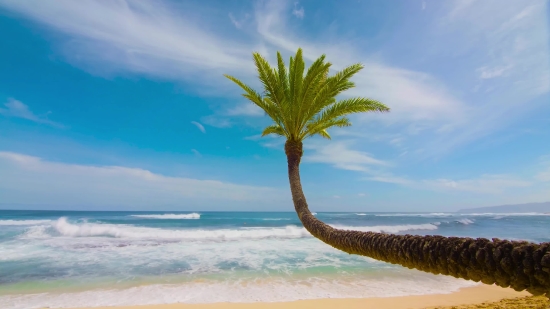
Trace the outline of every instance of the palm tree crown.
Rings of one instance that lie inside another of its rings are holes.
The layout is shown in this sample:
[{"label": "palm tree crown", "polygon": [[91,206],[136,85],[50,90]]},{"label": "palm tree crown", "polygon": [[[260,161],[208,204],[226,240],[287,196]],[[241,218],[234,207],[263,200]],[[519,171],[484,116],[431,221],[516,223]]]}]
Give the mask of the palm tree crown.
[{"label": "palm tree crown", "polygon": [[308,69],[304,77],[305,65],[301,49],[299,49],[294,57],[290,57],[289,68],[286,67],[281,54],[277,52],[277,67],[271,67],[267,60],[258,53],[253,53],[255,64],[264,89],[263,95],[233,76],[224,75],[240,86],[246,92],[242,95],[264,110],[274,123],[264,129],[262,136],[273,134],[285,137],[291,142],[301,142],[306,138],[317,134],[325,138],[330,139],[327,129],[333,127],[344,127],[352,125],[346,115],[355,113],[376,111],[381,112],[389,111],[388,107],[378,101],[362,97],[336,100],[337,95],[355,86],[349,79],[364,67],[360,64],[355,64],[345,68],[332,76],[329,76],[331,62],[325,62],[325,55],[320,56]]}]

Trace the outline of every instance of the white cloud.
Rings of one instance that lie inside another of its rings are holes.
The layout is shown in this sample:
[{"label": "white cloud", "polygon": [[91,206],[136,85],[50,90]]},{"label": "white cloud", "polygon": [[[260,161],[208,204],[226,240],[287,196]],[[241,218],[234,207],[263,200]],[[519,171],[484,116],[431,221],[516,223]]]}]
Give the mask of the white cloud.
[{"label": "white cloud", "polygon": [[365,179],[368,180],[380,182],[403,185],[411,185],[415,182],[411,180],[404,177],[395,176],[387,173],[381,173],[377,175],[376,174]]},{"label": "white cloud", "polygon": [[[2,0],[0,5],[68,35],[64,48],[69,61],[92,71],[96,68],[110,69],[118,73],[134,72],[210,85],[208,93],[227,95],[226,89],[237,92],[238,88],[228,81],[222,82],[221,73],[229,73],[257,84],[250,55],[256,49],[274,61],[274,50],[280,50],[284,53],[294,53],[298,47],[303,47],[306,59],[310,61],[325,53],[336,69],[361,61],[366,68],[353,78],[357,86],[346,94],[372,97],[385,103],[392,109],[391,113],[382,115],[364,114],[351,118],[357,129],[362,130],[374,122],[381,124],[373,133],[383,131],[408,135],[418,134],[418,139],[408,139],[401,146],[410,154],[421,153],[413,148],[426,149],[423,153],[427,156],[437,156],[489,134],[509,123],[508,118],[520,117],[522,113],[536,107],[525,108],[524,102],[531,96],[548,92],[550,85],[548,34],[547,23],[547,2],[534,0],[518,1],[460,1],[444,3],[448,13],[442,22],[436,17],[430,34],[419,33],[418,42],[430,41],[430,51],[449,63],[449,71],[455,76],[457,65],[453,65],[451,55],[466,54],[477,60],[470,68],[472,74],[466,80],[479,81],[479,94],[495,88],[494,97],[471,97],[466,94],[474,86],[462,87],[452,79],[420,71],[415,68],[437,66],[437,63],[416,63],[414,69],[398,67],[383,57],[383,51],[366,53],[351,40],[333,39],[318,41],[300,34],[292,24],[297,22],[290,13],[304,8],[287,1],[264,1],[256,5],[253,21],[256,25],[255,34],[252,27],[242,27],[242,22],[232,14],[228,17],[236,27],[246,28],[235,36],[225,29],[216,32],[217,22],[199,17],[195,10],[180,9],[185,3],[176,4],[160,1],[78,1],[61,0],[51,3]],[[203,123],[221,128],[230,127],[233,123],[227,116],[259,116],[261,112],[239,105],[224,114],[223,109],[201,119]]]},{"label": "white cloud", "polygon": [[303,7],[298,8],[298,2],[295,2],[293,12],[292,10],[292,14],[298,18],[303,19],[304,17],[305,12]]},{"label": "white cloud", "polygon": [[246,140],[257,141],[261,139],[262,138],[261,134],[256,134],[258,135],[247,136],[243,138]]},{"label": "white cloud", "polygon": [[544,156],[540,158],[541,164],[539,164],[538,172],[535,177],[538,181],[545,182],[550,182],[550,155],[546,156]]},{"label": "white cloud", "polygon": [[421,186],[426,185],[428,188],[457,191],[462,191],[482,193],[497,194],[509,189],[527,187],[532,185],[531,182],[519,179],[515,177],[507,175],[482,175],[481,177],[472,179],[457,180],[447,179],[425,180],[419,185]]},{"label": "white cloud", "polygon": [[[0,2],[0,6],[12,10],[70,36],[63,48],[66,57],[72,63],[99,74],[123,73],[128,71],[167,78],[198,80],[202,83],[212,83],[211,78],[215,76],[217,81],[222,80],[222,73],[236,71],[252,73],[250,44],[243,44],[232,38],[216,34],[204,27],[204,20],[197,15],[196,11],[188,8],[178,9],[177,4],[151,0],[135,1],[98,1],[84,0],[78,1],[62,0],[49,3],[43,2],[30,2],[14,0],[5,0]],[[217,90],[221,85],[216,82]],[[190,4],[180,3],[181,6]]]},{"label": "white cloud", "polygon": [[245,15],[243,19],[239,20],[231,13],[229,13],[229,17],[234,26],[238,29],[242,29],[244,23],[248,20],[249,16],[248,14]]},{"label": "white cloud", "polygon": [[338,195],[333,195],[333,198],[338,199],[342,197]]},{"label": "white cloud", "polygon": [[[550,91],[550,82],[548,78],[550,71],[548,67],[550,61],[549,56],[550,47],[547,39],[550,33],[547,26],[548,20],[548,2],[535,0],[516,1],[512,0],[487,0],[470,2],[456,1],[450,13],[439,26],[441,36],[453,35],[453,40],[449,40],[447,44],[441,45],[442,53],[454,50],[464,54],[475,55],[477,61],[484,64],[479,70],[481,79],[505,75],[508,79],[500,79],[493,84],[486,84],[487,87],[497,86],[501,91],[501,97],[506,97],[513,93],[521,94],[522,101],[534,96]],[[505,105],[524,105],[516,100],[506,100]]]},{"label": "white cloud", "polygon": [[[432,126],[436,126],[453,121],[461,120],[465,113],[463,104],[451,95],[444,85],[430,74],[408,70],[391,66],[367,54],[363,54],[354,47],[345,42],[315,42],[296,36],[287,26],[284,12],[288,9],[284,1],[269,1],[257,7],[256,18],[258,25],[257,31],[266,41],[285,52],[293,53],[301,46],[304,51],[304,57],[311,61],[323,54],[332,62],[335,69],[341,69],[353,63],[360,62],[366,67],[352,79],[357,87],[345,92],[345,96],[367,96],[382,101],[392,108],[391,113],[375,117],[377,121],[398,122],[423,121]],[[357,118],[364,122],[372,122],[372,115],[364,115]]]},{"label": "white cloud", "polygon": [[199,151],[195,149],[191,149],[192,152],[198,157],[202,157],[202,155]]},{"label": "white cloud", "polygon": [[228,110],[227,109],[226,115],[231,116],[264,116],[265,112],[260,108],[252,103],[245,103],[238,105]]},{"label": "white cloud", "polygon": [[450,81],[454,84],[455,92],[462,92],[463,101],[467,103],[461,120],[455,122],[451,130],[423,139],[428,142],[422,147],[429,149],[424,154],[434,156],[450,153],[452,150],[499,131],[536,110],[544,107],[544,101],[533,99],[550,91],[550,55],[548,19],[548,2],[535,0],[516,1],[512,0],[487,0],[483,1],[463,1],[445,2],[440,5],[447,7],[449,13],[442,18],[434,21],[428,42],[439,42],[431,45],[431,54],[456,62]]},{"label": "white cloud", "polygon": [[42,115],[42,116],[34,114],[28,107],[28,106],[23,103],[22,102],[12,98],[9,98],[7,102],[4,104],[5,108],[0,108],[0,114],[8,117],[12,117],[26,119],[34,122],[39,123],[45,124],[57,127],[63,127],[63,125],[53,121],[49,120],[46,115]]},{"label": "white cloud", "polygon": [[161,175],[143,169],[118,166],[96,166],[50,162],[36,157],[10,152],[0,152],[0,188],[3,204],[26,204],[66,206],[88,206],[142,209],[158,209],[164,207],[175,209],[196,209],[205,205],[212,205],[220,208],[219,201],[224,200],[224,205],[234,202],[241,206],[251,202],[279,200],[283,193],[271,188],[242,185],[214,180],[205,180]]},{"label": "white cloud", "polygon": [[284,150],[285,139],[284,139],[280,137],[272,136],[272,139],[268,140],[270,141],[262,142],[261,144],[263,147],[275,149],[280,150]]},{"label": "white cloud", "polygon": [[209,115],[201,118],[202,122],[213,127],[220,128],[227,128],[232,126],[233,124],[230,120],[225,117],[218,115]]},{"label": "white cloud", "polygon": [[191,121],[191,124],[195,125],[202,133],[206,133],[204,126],[200,123],[195,121]]},{"label": "white cloud", "polygon": [[241,118],[236,120],[236,117],[261,117],[265,116],[265,112],[262,109],[251,103],[245,102],[228,109],[216,111],[214,114],[202,117],[201,119],[204,123],[214,127],[221,128],[227,128],[231,127],[236,124],[241,123],[246,123],[246,120]]},{"label": "white cloud", "polygon": [[[350,149],[349,147],[351,143],[348,141],[333,141],[329,142],[323,141],[322,143],[311,140],[304,145],[305,150],[304,155],[304,162],[323,163],[329,164],[340,169],[365,172],[370,171],[370,166],[385,166],[389,164],[384,161],[376,159],[369,154],[365,152]],[[310,155],[310,151],[314,151]]]},{"label": "white cloud", "polygon": [[511,189],[523,188],[532,186],[533,182],[509,175],[484,175],[474,178],[457,180],[445,178],[434,179],[414,180],[409,178],[380,173],[380,174],[367,177],[366,180],[396,184],[422,190],[445,191],[457,191],[478,193],[487,194],[495,194],[502,193]]},{"label": "white cloud", "polygon": [[[74,39],[68,40],[65,49],[69,61],[92,71],[99,68],[121,72],[129,71],[168,78],[184,79],[205,84],[214,84],[218,94],[228,94],[219,88],[238,90],[230,83],[220,83],[222,73],[231,73],[252,81],[254,68],[250,56],[251,51],[260,49],[263,54],[273,55],[273,48],[293,53],[301,45],[310,61],[325,52],[334,63],[334,67],[339,68],[359,61],[364,63],[366,68],[355,79],[357,87],[347,95],[366,95],[381,100],[391,106],[393,112],[378,119],[390,121],[411,121],[426,120],[438,123],[461,116],[461,103],[452,97],[442,85],[429,74],[392,67],[359,52],[356,48],[344,42],[312,42],[298,36],[286,27],[286,13],[289,9],[286,1],[268,1],[258,5],[255,15],[260,41],[253,35],[249,41],[241,42],[203,27],[208,22],[186,14],[161,1],[142,1],[138,2],[116,1],[99,2],[85,0],[77,2],[62,0],[47,4],[41,2],[33,3],[11,0],[4,0],[0,5],[24,15],[67,34]],[[296,4],[292,10],[302,12]],[[98,60],[109,65],[97,65]],[[361,89],[369,89],[367,94]]]},{"label": "white cloud", "polygon": [[505,67],[493,67],[495,68],[482,67],[477,70],[479,73],[479,78],[484,79],[490,79],[502,76],[506,73],[506,71],[510,70],[513,66],[509,65]]},{"label": "white cloud", "polygon": [[550,182],[550,168],[549,168],[545,171],[543,171],[537,174],[536,179],[546,182]]}]

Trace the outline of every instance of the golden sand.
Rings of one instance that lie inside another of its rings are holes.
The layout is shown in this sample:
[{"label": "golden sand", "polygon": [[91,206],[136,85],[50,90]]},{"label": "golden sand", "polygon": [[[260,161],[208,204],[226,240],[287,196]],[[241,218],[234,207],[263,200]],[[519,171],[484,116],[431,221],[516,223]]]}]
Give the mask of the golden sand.
[{"label": "golden sand", "polygon": [[463,305],[443,307],[436,307],[433,309],[545,309],[550,308],[550,301],[545,297],[540,296],[536,297],[532,296],[517,298],[509,299],[504,299],[500,301],[496,302],[488,302],[479,304],[471,305]]},{"label": "golden sand", "polygon": [[251,309],[255,308],[262,309],[330,309],[336,308],[349,309],[369,308],[376,309],[423,309],[427,308],[434,309],[471,309],[475,308],[508,309],[515,308],[520,309],[529,308],[544,309],[550,308],[550,304],[545,297],[532,297],[528,292],[517,292],[511,289],[506,289],[494,286],[481,285],[476,287],[464,288],[457,292],[449,294],[428,295],[382,298],[348,299],[328,299],[306,300],[287,302],[259,303],[225,303],[203,304],[170,304],[92,308],[96,309]]}]

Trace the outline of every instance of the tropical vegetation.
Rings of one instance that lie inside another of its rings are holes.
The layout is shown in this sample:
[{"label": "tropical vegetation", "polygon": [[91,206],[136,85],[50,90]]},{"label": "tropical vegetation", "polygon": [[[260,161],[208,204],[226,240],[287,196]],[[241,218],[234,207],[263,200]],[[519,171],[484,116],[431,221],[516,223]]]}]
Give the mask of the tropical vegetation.
[{"label": "tropical vegetation", "polygon": [[436,274],[442,274],[522,290],[527,290],[536,295],[546,294],[550,298],[550,243],[537,244],[525,242],[494,239],[433,236],[399,235],[336,229],[317,219],[310,211],[301,186],[299,167],[303,152],[303,140],[316,135],[329,139],[328,128],[352,126],[347,115],[368,112],[388,112],[390,108],[375,100],[361,97],[336,99],[343,92],[355,86],[350,79],[364,67],[360,64],[354,64],[330,75],[331,63],[326,61],[323,54],[306,69],[302,51],[298,49],[294,57],[290,57],[288,69],[281,55],[277,52],[277,65],[272,67],[264,57],[257,53],[252,54],[263,89],[260,93],[233,76],[224,75],[245,90],[243,96],[262,109],[273,120],[273,124],[265,128],[262,135],[274,134],[286,138],[285,149],[288,165],[288,173],[292,198],[297,215],[304,226],[313,236],[334,247],[347,253],[363,255],[387,262]]}]

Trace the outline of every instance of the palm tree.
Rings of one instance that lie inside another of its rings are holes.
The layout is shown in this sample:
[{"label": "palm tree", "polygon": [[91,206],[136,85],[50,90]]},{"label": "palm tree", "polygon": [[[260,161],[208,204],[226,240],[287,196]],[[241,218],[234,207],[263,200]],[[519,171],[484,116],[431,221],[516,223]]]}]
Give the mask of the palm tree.
[{"label": "palm tree", "polygon": [[518,291],[526,289],[536,295],[545,294],[550,297],[550,243],[539,244],[495,239],[430,236],[398,235],[336,229],[317,219],[310,211],[303,192],[300,179],[299,166],[303,151],[303,141],[307,138],[316,135],[330,139],[327,129],[334,127],[346,127],[352,125],[346,115],[365,112],[386,112],[390,109],[378,101],[366,98],[350,98],[337,100],[337,95],[355,86],[349,79],[364,67],[359,64],[351,65],[331,76],[329,74],[331,63],[325,61],[324,54],[313,62],[304,76],[305,66],[301,49],[297,50],[296,56],[290,58],[288,70],[280,53],[277,53],[277,67],[272,67],[258,52],[252,55],[264,90],[261,94],[233,76],[224,75],[245,90],[243,96],[262,109],[275,122],[264,129],[262,136],[273,134],[286,138],[285,151],[287,157],[290,188],[295,209],[300,220],[306,229],[315,237],[335,248],[351,254],[363,255],[387,262],[436,274],[442,274],[505,287],[510,286]]}]

